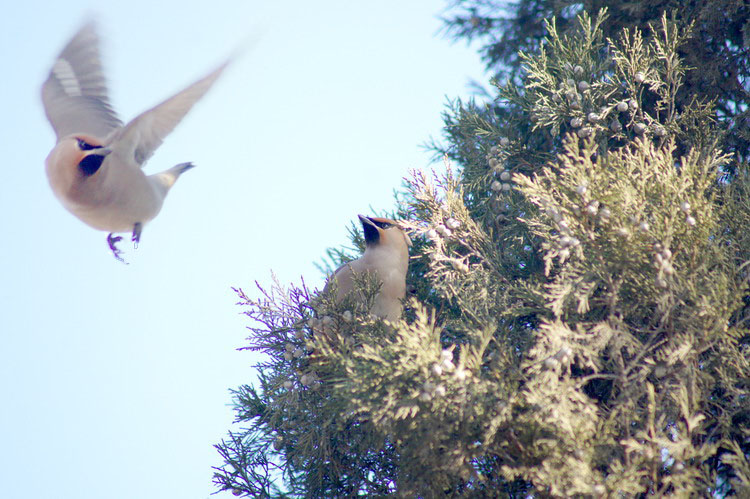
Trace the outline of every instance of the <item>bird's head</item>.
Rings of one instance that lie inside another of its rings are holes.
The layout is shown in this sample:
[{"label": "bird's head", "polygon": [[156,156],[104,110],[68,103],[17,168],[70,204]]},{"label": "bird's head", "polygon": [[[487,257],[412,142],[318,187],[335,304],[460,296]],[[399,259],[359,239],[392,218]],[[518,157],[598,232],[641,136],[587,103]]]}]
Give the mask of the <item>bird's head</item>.
[{"label": "bird's head", "polygon": [[104,147],[101,140],[89,135],[83,134],[76,134],[67,137],[59,142],[54,150],[55,154],[55,162],[59,165],[63,165],[67,167],[74,167],[81,176],[86,177],[92,176],[98,171],[107,155],[111,153],[111,149]]},{"label": "bird's head", "polygon": [[390,246],[395,248],[399,248],[408,253],[408,247],[412,244],[409,237],[398,222],[390,219],[375,217],[367,217],[362,215],[358,215],[363,228],[365,240],[368,247],[375,247],[379,246],[383,247]]}]

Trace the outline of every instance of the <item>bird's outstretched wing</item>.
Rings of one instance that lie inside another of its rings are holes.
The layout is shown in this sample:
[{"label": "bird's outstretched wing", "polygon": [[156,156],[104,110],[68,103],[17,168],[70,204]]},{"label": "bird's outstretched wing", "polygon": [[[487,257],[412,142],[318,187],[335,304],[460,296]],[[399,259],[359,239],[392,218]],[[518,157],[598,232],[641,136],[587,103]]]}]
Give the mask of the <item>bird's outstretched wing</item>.
[{"label": "bird's outstretched wing", "polygon": [[142,113],[106,141],[110,144],[116,144],[118,154],[132,158],[138,165],[142,166],[184,117],[192,107],[209,89],[225,69],[229,61],[227,61],[209,74],[158,105]]},{"label": "bird's outstretched wing", "polygon": [[99,47],[99,39],[94,22],[89,22],[81,28],[58,56],[42,88],[42,99],[46,114],[56,134],[58,140],[73,133],[84,133],[103,138],[123,124],[110,106],[106,82],[103,75]]}]

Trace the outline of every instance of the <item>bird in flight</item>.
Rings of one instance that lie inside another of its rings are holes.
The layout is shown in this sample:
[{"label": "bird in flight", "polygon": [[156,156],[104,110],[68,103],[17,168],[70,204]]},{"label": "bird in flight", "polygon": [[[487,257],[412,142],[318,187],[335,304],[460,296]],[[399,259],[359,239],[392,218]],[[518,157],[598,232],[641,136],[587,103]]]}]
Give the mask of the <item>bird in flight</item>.
[{"label": "bird in flight", "polygon": [[154,175],[145,175],[142,167],[169,134],[220,76],[228,61],[175,95],[139,115],[124,125],[110,105],[99,49],[99,37],[94,22],[89,22],[78,31],[57,57],[42,88],[42,99],[46,115],[56,134],[57,143],[46,159],[46,173],[53,192],[67,210],[94,229],[110,232],[106,239],[116,259],[123,261],[116,245],[122,238],[114,233],[131,232],[133,241],[137,246],[144,225],[158,214],[168,192],[181,174],[193,167],[193,163],[182,163]]}]

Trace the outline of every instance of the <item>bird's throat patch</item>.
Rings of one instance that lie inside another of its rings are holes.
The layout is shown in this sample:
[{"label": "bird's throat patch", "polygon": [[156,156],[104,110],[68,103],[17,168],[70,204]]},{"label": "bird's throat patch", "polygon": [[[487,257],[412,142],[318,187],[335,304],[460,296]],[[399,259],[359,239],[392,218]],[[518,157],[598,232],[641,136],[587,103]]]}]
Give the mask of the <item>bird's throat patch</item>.
[{"label": "bird's throat patch", "polygon": [[362,223],[366,244],[370,245],[376,244],[379,242],[380,236],[378,229],[374,226],[368,223]]},{"label": "bird's throat patch", "polygon": [[94,174],[98,171],[102,164],[106,156],[94,154],[92,154],[85,156],[78,165],[79,169],[84,176],[90,176]]}]

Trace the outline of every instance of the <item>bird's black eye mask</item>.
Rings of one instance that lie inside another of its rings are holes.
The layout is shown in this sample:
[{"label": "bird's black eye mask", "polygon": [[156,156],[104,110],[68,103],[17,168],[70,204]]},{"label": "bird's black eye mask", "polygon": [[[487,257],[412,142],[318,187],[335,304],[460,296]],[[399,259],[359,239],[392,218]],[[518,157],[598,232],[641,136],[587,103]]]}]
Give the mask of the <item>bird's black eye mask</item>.
[{"label": "bird's black eye mask", "polygon": [[386,229],[391,227],[394,225],[393,224],[386,222],[378,221],[370,219],[376,225],[382,229]]},{"label": "bird's black eye mask", "polygon": [[85,151],[102,148],[103,146],[89,144],[82,139],[77,139],[78,148],[84,151]]},{"label": "bird's black eye mask", "polygon": [[366,243],[370,245],[379,243],[380,238],[380,233],[378,229],[386,230],[395,226],[393,223],[381,220],[371,218],[367,218],[366,221],[362,220],[362,224]]}]

